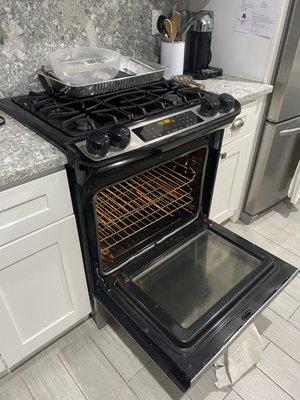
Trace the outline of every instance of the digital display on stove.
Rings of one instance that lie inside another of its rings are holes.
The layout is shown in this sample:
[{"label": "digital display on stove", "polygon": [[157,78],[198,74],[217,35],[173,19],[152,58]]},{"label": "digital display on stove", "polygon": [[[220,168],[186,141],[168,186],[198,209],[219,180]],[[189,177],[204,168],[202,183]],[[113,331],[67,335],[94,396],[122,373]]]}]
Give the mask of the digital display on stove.
[{"label": "digital display on stove", "polygon": [[154,122],[132,130],[133,132],[139,136],[143,141],[147,142],[158,138],[192,126],[198,124],[203,121],[197,114],[191,111],[183,113]]},{"label": "digital display on stove", "polygon": [[159,121],[156,123],[158,126],[164,126],[172,124],[176,123],[175,122],[175,120],[171,118],[166,118],[166,119]]}]

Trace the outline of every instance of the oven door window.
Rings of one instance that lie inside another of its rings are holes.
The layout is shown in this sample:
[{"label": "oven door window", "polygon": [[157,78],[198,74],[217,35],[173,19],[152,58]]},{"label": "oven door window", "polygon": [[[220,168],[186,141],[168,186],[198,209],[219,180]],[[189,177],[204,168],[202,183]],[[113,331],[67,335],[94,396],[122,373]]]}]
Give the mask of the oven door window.
[{"label": "oven door window", "polygon": [[210,231],[204,231],[203,233],[169,255],[163,260],[136,276],[133,281],[140,289],[183,328],[188,328],[204,315],[235,287],[248,275],[259,268],[261,260],[248,253]]},{"label": "oven door window", "polygon": [[156,247],[122,270],[119,278],[109,290],[100,285],[96,295],[98,299],[182,391],[187,390],[197,378],[226,348],[234,339],[252,320],[283,288],[298,271],[293,267],[217,224],[212,223],[209,228],[196,221],[171,237],[160,243]]}]

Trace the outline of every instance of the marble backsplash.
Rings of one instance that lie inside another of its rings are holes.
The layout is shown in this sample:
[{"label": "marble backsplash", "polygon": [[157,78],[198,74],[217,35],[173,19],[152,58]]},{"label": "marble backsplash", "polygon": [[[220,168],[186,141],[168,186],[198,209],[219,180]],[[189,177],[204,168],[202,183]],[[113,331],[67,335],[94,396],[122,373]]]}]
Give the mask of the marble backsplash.
[{"label": "marble backsplash", "polygon": [[[8,96],[24,93],[31,89],[38,89],[36,74],[38,67],[46,61],[48,53],[62,47],[75,46],[94,46],[110,48],[140,60],[157,61],[158,49],[157,38],[151,35],[151,29],[152,9],[162,9],[167,12],[174,7],[175,1],[169,0],[0,0],[0,93]],[[181,3],[177,1],[177,5],[186,5],[184,0]]]}]

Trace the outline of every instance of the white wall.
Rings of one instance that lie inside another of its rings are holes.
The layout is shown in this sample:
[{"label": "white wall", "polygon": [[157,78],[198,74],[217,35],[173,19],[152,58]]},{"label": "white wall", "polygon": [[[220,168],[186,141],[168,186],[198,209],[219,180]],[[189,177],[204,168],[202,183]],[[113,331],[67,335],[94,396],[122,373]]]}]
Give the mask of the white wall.
[{"label": "white wall", "polygon": [[258,35],[244,33],[234,32],[239,0],[190,0],[190,10],[197,11],[204,8],[215,12],[215,29],[213,33],[212,48],[213,55],[211,65],[223,68],[225,74],[261,82],[269,83],[271,78],[275,60],[275,56],[277,52],[285,16],[289,0],[281,0],[281,5],[278,11],[278,16],[273,38],[269,39]]}]

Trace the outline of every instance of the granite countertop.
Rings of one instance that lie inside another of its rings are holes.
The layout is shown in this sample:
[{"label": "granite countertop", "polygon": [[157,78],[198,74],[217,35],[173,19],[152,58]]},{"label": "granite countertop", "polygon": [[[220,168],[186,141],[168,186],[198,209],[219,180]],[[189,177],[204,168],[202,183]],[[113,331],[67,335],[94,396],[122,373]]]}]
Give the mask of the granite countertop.
[{"label": "granite countertop", "polygon": [[273,91],[273,86],[256,82],[245,80],[239,78],[228,76],[223,76],[219,78],[210,79],[205,81],[197,81],[204,84],[206,90],[214,92],[219,94],[222,93],[229,93],[234,97],[243,105],[244,105],[257,100]]},{"label": "granite countertop", "polygon": [[0,126],[0,191],[9,186],[21,183],[25,180],[34,179],[36,175],[50,171],[67,163],[66,157],[62,152],[35,133],[0,110],[0,115],[4,117],[6,121],[5,125]]},{"label": "granite countertop", "polygon": [[[66,157],[62,152],[35,133],[0,110],[0,115],[4,116],[6,120],[6,124],[0,127],[0,191],[9,186],[21,183],[25,180],[34,179],[38,174],[50,172],[55,168],[65,165],[67,161]],[[242,80],[238,78],[225,76],[220,78],[211,79],[206,81],[200,81],[205,84],[205,89],[211,91],[218,93],[226,92],[234,96],[243,105],[256,100],[267,94],[272,92],[273,86],[254,82]]]}]

